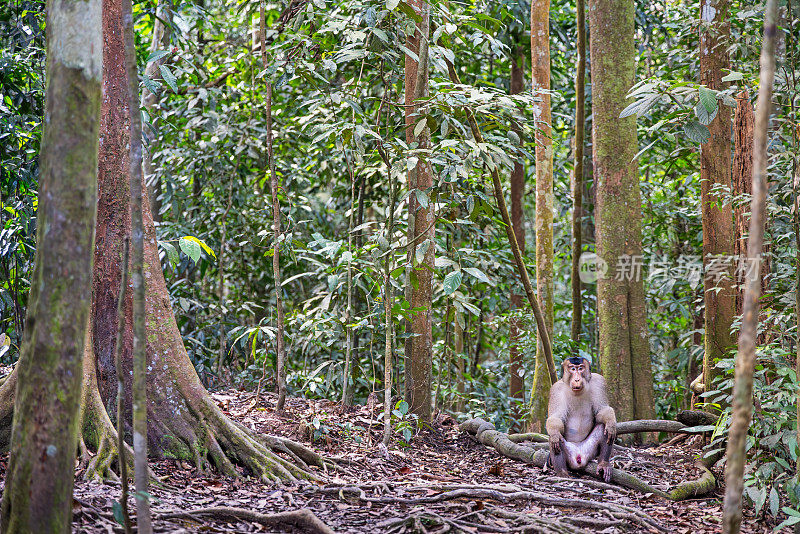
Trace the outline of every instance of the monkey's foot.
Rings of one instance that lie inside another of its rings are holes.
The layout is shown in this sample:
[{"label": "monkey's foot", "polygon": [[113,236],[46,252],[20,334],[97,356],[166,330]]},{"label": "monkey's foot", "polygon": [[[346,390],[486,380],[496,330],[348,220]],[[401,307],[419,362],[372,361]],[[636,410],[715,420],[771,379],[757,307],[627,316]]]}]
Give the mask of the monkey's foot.
[{"label": "monkey's foot", "polygon": [[609,462],[605,461],[598,461],[598,473],[603,479],[607,483],[611,481],[612,472],[612,468]]}]

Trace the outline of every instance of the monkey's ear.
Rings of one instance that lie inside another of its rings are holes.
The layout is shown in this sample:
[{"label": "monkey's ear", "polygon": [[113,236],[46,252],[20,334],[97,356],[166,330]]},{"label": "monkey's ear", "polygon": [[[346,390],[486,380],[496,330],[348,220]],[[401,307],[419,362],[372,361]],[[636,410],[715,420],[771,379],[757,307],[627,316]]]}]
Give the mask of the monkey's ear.
[{"label": "monkey's ear", "polygon": [[586,361],[583,368],[582,375],[587,383],[591,380],[592,374],[592,372],[590,366]]}]

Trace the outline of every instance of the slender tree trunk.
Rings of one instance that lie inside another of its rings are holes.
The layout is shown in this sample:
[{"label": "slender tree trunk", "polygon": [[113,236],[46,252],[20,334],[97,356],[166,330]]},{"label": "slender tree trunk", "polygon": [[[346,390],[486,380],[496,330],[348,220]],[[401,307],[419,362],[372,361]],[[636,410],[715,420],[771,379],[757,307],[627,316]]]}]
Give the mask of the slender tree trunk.
[{"label": "slender tree trunk", "polygon": [[[542,99],[534,107],[535,134],[536,144],[535,152],[536,166],[536,213],[535,220],[536,242],[536,276],[539,305],[543,313],[548,336],[552,339],[554,319],[553,297],[554,293],[553,248],[553,212],[554,206],[553,183],[553,153],[550,96],[550,57],[549,22],[550,0],[532,0],[531,5],[531,39],[532,93]],[[530,426],[532,431],[542,431],[547,415],[547,406],[552,381],[550,377],[541,342],[538,342],[531,398]]]},{"label": "slender tree trunk", "polygon": [[391,403],[393,354],[393,330],[392,307],[394,302],[391,278],[391,271],[393,263],[392,245],[394,233],[395,184],[388,158],[385,158],[389,185],[389,204],[386,217],[386,236],[388,244],[384,270],[384,310],[385,332],[384,363],[384,427],[382,443],[388,445],[391,435],[391,415],[392,407]]},{"label": "slender tree trunk", "polygon": [[[117,442],[119,473],[121,488],[121,493],[119,501],[125,534],[132,534],[132,529],[128,503],[129,489],[128,464],[126,446],[124,439],[124,405],[123,401],[124,395],[124,385],[123,378],[124,374],[121,357],[122,353],[122,341],[124,337],[124,310],[125,296],[128,285],[127,276],[129,261],[129,255],[130,239],[126,237],[124,244],[122,262],[122,275],[117,307],[118,323],[117,338],[115,348],[115,363],[118,383],[116,404],[117,432]],[[87,343],[91,343],[90,329],[87,329]]]},{"label": "slender tree trunk", "polygon": [[[713,191],[720,187],[731,188],[731,124],[729,107],[719,104],[717,114],[709,126],[711,136],[708,142],[701,145],[700,155],[701,167],[701,205],[703,232],[703,253],[704,271],[718,273],[723,276],[704,276],[705,325],[704,384],[709,391],[713,378],[720,373],[714,365],[736,342],[730,332],[735,312],[736,295],[732,262],[727,262],[734,254],[734,231],[731,204],[722,204],[719,194]],[[727,49],[729,39],[728,0],[700,0],[700,83],[710,89],[723,90],[728,85],[721,80],[724,70],[729,70],[730,66]],[[723,260],[724,269],[708,269],[711,262]]]},{"label": "slender tree trunk", "polygon": [[581,282],[579,268],[580,256],[582,252],[582,227],[583,209],[582,204],[583,180],[584,140],[585,110],[585,81],[586,59],[584,0],[576,0],[577,62],[576,70],[575,91],[576,106],[575,117],[574,157],[572,183],[573,206],[572,215],[572,269],[571,273],[572,307],[571,339],[576,343],[576,355],[580,340],[581,333],[582,311]]},{"label": "slender tree trunk", "polygon": [[83,354],[91,299],[92,250],[95,226],[97,154],[102,72],[101,5],[99,1],[47,1],[47,80],[44,127],[41,148],[36,254],[18,373],[10,451],[2,503],[2,531],[6,533],[67,533],[71,532],[74,461],[78,438]]},{"label": "slender tree trunk", "polygon": [[347,235],[348,243],[348,251],[349,257],[347,263],[347,295],[346,310],[344,324],[346,332],[346,352],[342,378],[342,390],[341,403],[348,406],[353,404],[353,388],[355,384],[351,382],[351,361],[353,350],[353,330],[351,325],[352,321],[353,299],[353,268],[352,264],[353,252],[353,225],[355,212],[356,192],[355,179],[350,161],[346,154],[348,171],[351,184],[351,197],[350,214],[348,220],[348,231]]},{"label": "slender tree trunk", "polygon": [[[509,324],[509,341],[510,345],[509,354],[509,397],[512,403],[511,408],[512,419],[517,422],[522,418],[521,407],[524,403],[524,381],[520,373],[523,363],[523,357],[519,347],[521,322],[515,313],[511,318]],[[522,161],[516,161],[511,176],[510,202],[511,206],[511,218],[515,234],[520,250],[524,252],[526,244],[524,222],[524,208],[525,169]],[[510,94],[520,94],[524,87],[525,54],[523,46],[517,46],[512,56],[510,87]],[[510,299],[512,311],[522,309],[523,295],[515,289],[512,289]],[[514,130],[517,134],[522,145],[522,129],[515,125]]]},{"label": "slender tree trunk", "polygon": [[[557,377],[550,339],[545,324],[545,319],[540,307],[528,275],[524,260],[516,240],[503,192],[498,170],[494,167],[491,171],[494,196],[504,224],[508,241],[511,248],[518,274],[521,279],[527,299],[535,317],[539,339],[542,344],[544,357],[552,383],[556,381]],[[484,139],[474,114],[470,108],[465,108],[466,115],[474,140],[479,143],[483,143]],[[473,366],[477,366],[481,344],[483,313],[483,305],[481,301],[478,330],[478,338]],[[447,61],[449,79],[456,84],[460,83],[458,75],[452,63]]]},{"label": "slender tree trunk", "polygon": [[456,361],[456,389],[457,393],[456,408],[456,412],[463,412],[465,404],[465,380],[464,376],[465,372],[464,334],[464,320],[463,313],[456,308],[454,319],[454,349]]},{"label": "slender tree trunk", "polygon": [[[417,200],[417,192],[426,196],[433,184],[432,170],[425,156],[420,156],[417,166],[409,175],[410,198],[409,205],[409,216],[413,231],[410,235],[409,257],[410,265],[420,264],[411,271],[411,307],[423,310],[413,314],[411,322],[412,336],[407,344],[405,396],[411,412],[419,416],[422,422],[430,421],[431,409],[432,342],[431,303],[435,245],[433,240],[434,232],[434,215],[432,207]],[[416,26],[415,37],[407,41],[407,46],[418,55],[419,64],[406,54],[405,63],[406,138],[409,144],[416,142],[419,149],[430,148],[430,133],[426,126],[415,140],[414,129],[421,117],[416,101],[428,97],[428,45],[430,10],[427,0],[413,0],[409,2],[422,19]],[[420,262],[415,259],[420,250],[424,252]]]},{"label": "slender tree trunk", "polygon": [[743,475],[746,456],[745,449],[746,438],[751,422],[753,377],[758,319],[758,300],[761,290],[759,263],[762,249],[766,212],[766,183],[768,162],[767,147],[771,100],[775,70],[775,60],[774,53],[776,36],[777,0],[767,0],[764,27],[764,32],[760,62],[760,82],[756,108],[750,228],[747,253],[748,267],[755,268],[747,275],[742,323],[738,344],[732,404],[732,413],[726,454],[727,458],[725,477],[726,488],[723,506],[723,533],[734,534],[740,531],[742,512]]},{"label": "slender tree trunk", "polygon": [[141,114],[139,108],[139,86],[136,55],[132,0],[122,0],[122,15],[129,102],[130,124],[129,161],[130,165],[131,219],[131,238],[132,250],[131,277],[133,297],[133,340],[132,345],[133,363],[132,406],[133,419],[134,471],[137,530],[138,534],[150,534],[152,529],[148,487],[149,483],[147,429],[147,370],[144,268],[143,187],[142,161],[143,155]]},{"label": "slender tree trunk", "polygon": [[[144,154],[143,163],[143,172],[150,202],[150,206],[154,221],[160,221],[161,202],[159,197],[161,193],[161,185],[160,176],[154,172],[153,163],[153,153],[156,146],[157,135],[153,136]],[[154,19],[150,53],[167,49],[169,45],[171,32],[170,24],[172,12],[171,0],[159,0]],[[154,126],[153,113],[159,97],[148,90],[146,86],[142,90],[141,105],[146,111],[150,121]],[[145,76],[156,81],[163,79],[160,68],[170,56],[166,55],[147,64],[145,68]]]},{"label": "slender tree trunk", "polygon": [[[734,115],[733,127],[734,151],[732,169],[732,189],[734,196],[751,195],[752,191],[752,174],[753,156],[754,114],[748,91],[745,89],[736,96],[737,105]],[[749,223],[749,206],[742,205],[734,208],[735,227],[734,256],[737,260],[746,257],[747,249],[747,235]],[[736,282],[739,289],[736,293],[736,314],[741,315],[744,301],[744,289],[745,282],[743,273],[737,272]]]},{"label": "slender tree trunk", "polygon": [[634,24],[634,6],[631,0],[589,0],[589,16],[591,75],[593,86],[593,146],[594,174],[598,183],[596,205],[597,235],[596,246],[598,255],[609,267],[608,273],[597,280],[600,358],[602,370],[608,385],[609,398],[619,420],[649,419],[654,417],[653,388],[643,284],[639,266],[642,262],[641,203],[637,163],[634,158],[637,151],[636,123],[633,117],[621,119],[619,115],[625,106],[626,94],[633,83],[635,71]]},{"label": "slender tree trunk", "polygon": [[[282,294],[282,288],[280,262],[281,228],[278,194],[279,183],[277,178],[273,147],[272,112],[272,84],[266,77],[266,118],[267,150],[269,161],[270,179],[273,219],[273,236],[274,244],[272,261],[276,301],[276,377],[278,396],[276,410],[283,411],[286,395],[285,372],[284,317]],[[265,70],[268,66],[266,43],[266,33],[265,4],[262,0],[260,16],[260,33],[262,57],[262,65]]]}]

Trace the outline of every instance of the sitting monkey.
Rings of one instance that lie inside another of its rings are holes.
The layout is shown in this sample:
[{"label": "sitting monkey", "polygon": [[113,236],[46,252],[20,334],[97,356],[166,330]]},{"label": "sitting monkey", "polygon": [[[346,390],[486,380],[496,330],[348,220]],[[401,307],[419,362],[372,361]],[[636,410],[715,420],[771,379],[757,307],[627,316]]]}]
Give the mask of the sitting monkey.
[{"label": "sitting monkey", "polygon": [[608,404],[605,379],[600,374],[590,372],[590,361],[582,357],[571,357],[563,361],[563,378],[552,386],[550,395],[546,428],[549,438],[550,452],[549,463],[560,476],[567,476],[567,467],[576,470],[583,470],[591,460],[598,458],[598,472],[606,482],[610,481],[612,472],[610,462],[610,458],[616,436],[616,419],[614,410]]}]

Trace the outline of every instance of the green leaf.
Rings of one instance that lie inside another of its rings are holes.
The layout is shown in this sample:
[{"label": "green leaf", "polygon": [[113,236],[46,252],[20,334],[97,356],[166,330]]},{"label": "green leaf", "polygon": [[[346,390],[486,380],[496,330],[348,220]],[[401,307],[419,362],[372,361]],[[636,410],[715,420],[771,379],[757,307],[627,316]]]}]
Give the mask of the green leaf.
[{"label": "green leaf", "polygon": [[173,267],[176,267],[179,261],[179,255],[177,251],[173,245],[167,242],[159,242],[159,243],[165,251],[167,255],[168,260]]},{"label": "green leaf", "polygon": [[399,10],[407,16],[415,21],[415,22],[420,23],[422,19],[421,15],[416,12],[413,7],[404,1],[400,1],[398,5]]},{"label": "green leaf", "polygon": [[124,525],[124,517],[122,511],[122,507],[120,502],[115,500],[112,506],[114,519],[121,525]]},{"label": "green leaf", "polygon": [[730,73],[722,78],[721,81],[725,82],[729,82],[741,80],[744,78],[743,74],[739,72],[733,71],[730,72]]},{"label": "green leaf", "polygon": [[770,512],[773,516],[777,516],[779,509],[780,505],[780,501],[778,493],[773,485],[769,493],[769,502]]},{"label": "green leaf", "polygon": [[429,199],[427,193],[423,190],[419,189],[415,189],[415,195],[418,202],[423,208],[427,208],[429,204]]},{"label": "green leaf", "polygon": [[172,73],[166,65],[160,65],[159,69],[164,80],[170,87],[174,92],[178,92],[177,79]]},{"label": "green leaf", "polygon": [[387,0],[386,3],[386,8],[389,12],[393,10],[397,7],[400,2],[400,0]]},{"label": "green leaf", "polygon": [[446,275],[443,282],[444,289],[445,295],[452,295],[460,286],[463,278],[463,274],[460,270],[456,270],[451,272]]},{"label": "green leaf", "polygon": [[423,263],[425,259],[425,255],[426,255],[430,246],[430,241],[425,240],[416,247],[415,254],[416,263],[419,264]]},{"label": "green leaf", "polygon": [[156,61],[157,61],[170,54],[170,51],[166,50],[156,50],[150,54],[146,60],[146,63],[150,63]]},{"label": "green leaf", "polygon": [[709,113],[705,106],[699,102],[695,108],[695,113],[701,125],[709,125],[713,121],[716,116],[718,111],[716,108],[711,112]]},{"label": "green leaf", "polygon": [[692,120],[683,125],[684,132],[689,139],[696,143],[706,143],[710,138],[710,132],[707,126],[703,125],[696,121]]},{"label": "green leaf", "polygon": [[427,124],[427,120],[424,116],[421,120],[419,120],[414,129],[414,137],[416,138],[420,136],[420,135],[424,130]]},{"label": "green leaf", "polygon": [[492,281],[488,277],[484,272],[479,269],[472,267],[463,269],[468,273],[480,281],[488,284],[493,285]]},{"label": "green leaf", "polygon": [[199,244],[206,253],[216,258],[216,256],[212,249],[203,241],[198,238],[194,236],[184,236],[184,238]]},{"label": "green leaf", "polygon": [[201,246],[195,241],[191,240],[186,237],[182,237],[179,242],[180,247],[183,252],[188,256],[196,263],[198,262],[201,255]]},{"label": "green leaf", "polygon": [[403,400],[402,400],[397,403],[396,408],[396,409],[400,411],[402,415],[406,415],[408,413],[409,409],[409,405],[407,401]]},{"label": "green leaf", "polygon": [[699,97],[700,101],[709,113],[714,112],[717,108],[717,104],[716,91],[713,90],[701,85],[699,88]]},{"label": "green leaf", "polygon": [[152,93],[157,95],[160,90],[161,84],[152,79],[145,75],[142,78],[143,85]]}]

